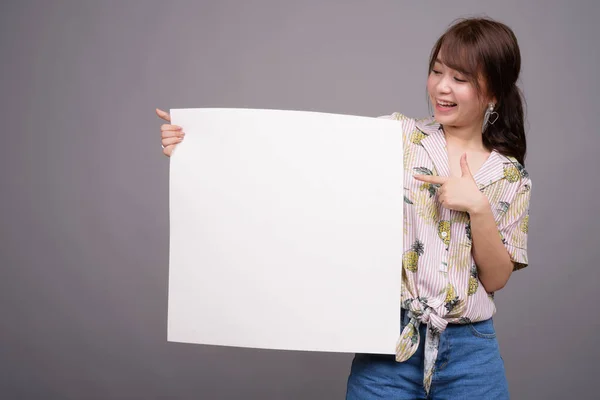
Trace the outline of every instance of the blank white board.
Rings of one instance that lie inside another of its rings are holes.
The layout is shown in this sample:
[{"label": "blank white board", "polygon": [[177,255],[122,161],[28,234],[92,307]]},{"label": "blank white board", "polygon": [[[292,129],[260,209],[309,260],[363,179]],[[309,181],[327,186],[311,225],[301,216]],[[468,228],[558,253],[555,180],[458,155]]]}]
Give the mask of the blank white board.
[{"label": "blank white board", "polygon": [[172,123],[183,127],[186,137],[174,152],[170,161],[170,233],[168,341],[272,349],[393,354],[400,329],[400,296],[403,224],[403,160],[401,124],[392,120],[312,112],[252,109],[172,109]]}]

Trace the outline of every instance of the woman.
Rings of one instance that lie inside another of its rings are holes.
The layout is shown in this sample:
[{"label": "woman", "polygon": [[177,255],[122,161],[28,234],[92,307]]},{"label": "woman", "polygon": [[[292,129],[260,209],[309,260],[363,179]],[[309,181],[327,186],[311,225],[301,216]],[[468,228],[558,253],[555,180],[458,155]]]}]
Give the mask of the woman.
[{"label": "woman", "polygon": [[[474,18],[457,21],[437,41],[431,53],[427,86],[434,117],[417,120],[396,113],[385,117],[399,120],[403,127],[405,184],[404,224],[405,228],[402,279],[402,330],[394,356],[357,354],[353,361],[347,389],[347,399],[413,399],[417,398],[472,399],[509,399],[503,361],[500,355],[492,320],[495,308],[492,294],[506,285],[512,272],[527,265],[528,208],[530,199],[531,181],[523,166],[526,152],[522,100],[516,83],[520,72],[520,51],[514,32],[504,24],[489,19]],[[161,128],[164,153],[169,156],[184,134],[180,127],[165,123]],[[158,116],[170,122],[168,114],[157,109]]]}]

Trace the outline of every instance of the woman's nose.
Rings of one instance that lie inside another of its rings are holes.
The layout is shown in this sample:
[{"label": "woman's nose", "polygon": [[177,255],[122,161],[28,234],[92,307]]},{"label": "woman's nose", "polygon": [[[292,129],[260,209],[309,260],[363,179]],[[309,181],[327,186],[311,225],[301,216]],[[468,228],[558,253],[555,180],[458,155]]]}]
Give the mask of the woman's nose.
[{"label": "woman's nose", "polygon": [[450,87],[449,83],[448,78],[444,76],[438,82],[436,86],[436,90],[440,93],[446,93],[450,92]]}]

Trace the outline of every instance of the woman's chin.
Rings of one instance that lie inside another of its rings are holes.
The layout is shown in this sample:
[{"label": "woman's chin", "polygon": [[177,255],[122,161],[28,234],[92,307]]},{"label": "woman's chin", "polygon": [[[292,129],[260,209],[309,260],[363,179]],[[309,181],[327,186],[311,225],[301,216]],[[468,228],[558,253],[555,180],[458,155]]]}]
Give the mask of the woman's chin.
[{"label": "woman's chin", "polygon": [[455,118],[444,113],[436,112],[434,112],[434,119],[439,123],[443,125],[447,125],[448,126],[453,125]]}]

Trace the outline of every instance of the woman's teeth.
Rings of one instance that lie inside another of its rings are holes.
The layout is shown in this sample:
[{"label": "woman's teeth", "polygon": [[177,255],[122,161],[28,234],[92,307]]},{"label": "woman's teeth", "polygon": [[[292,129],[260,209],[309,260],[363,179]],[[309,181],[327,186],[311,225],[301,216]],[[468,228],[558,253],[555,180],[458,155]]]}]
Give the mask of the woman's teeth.
[{"label": "woman's teeth", "polygon": [[442,106],[443,107],[451,107],[456,106],[456,103],[444,102],[437,101],[438,105]]}]

